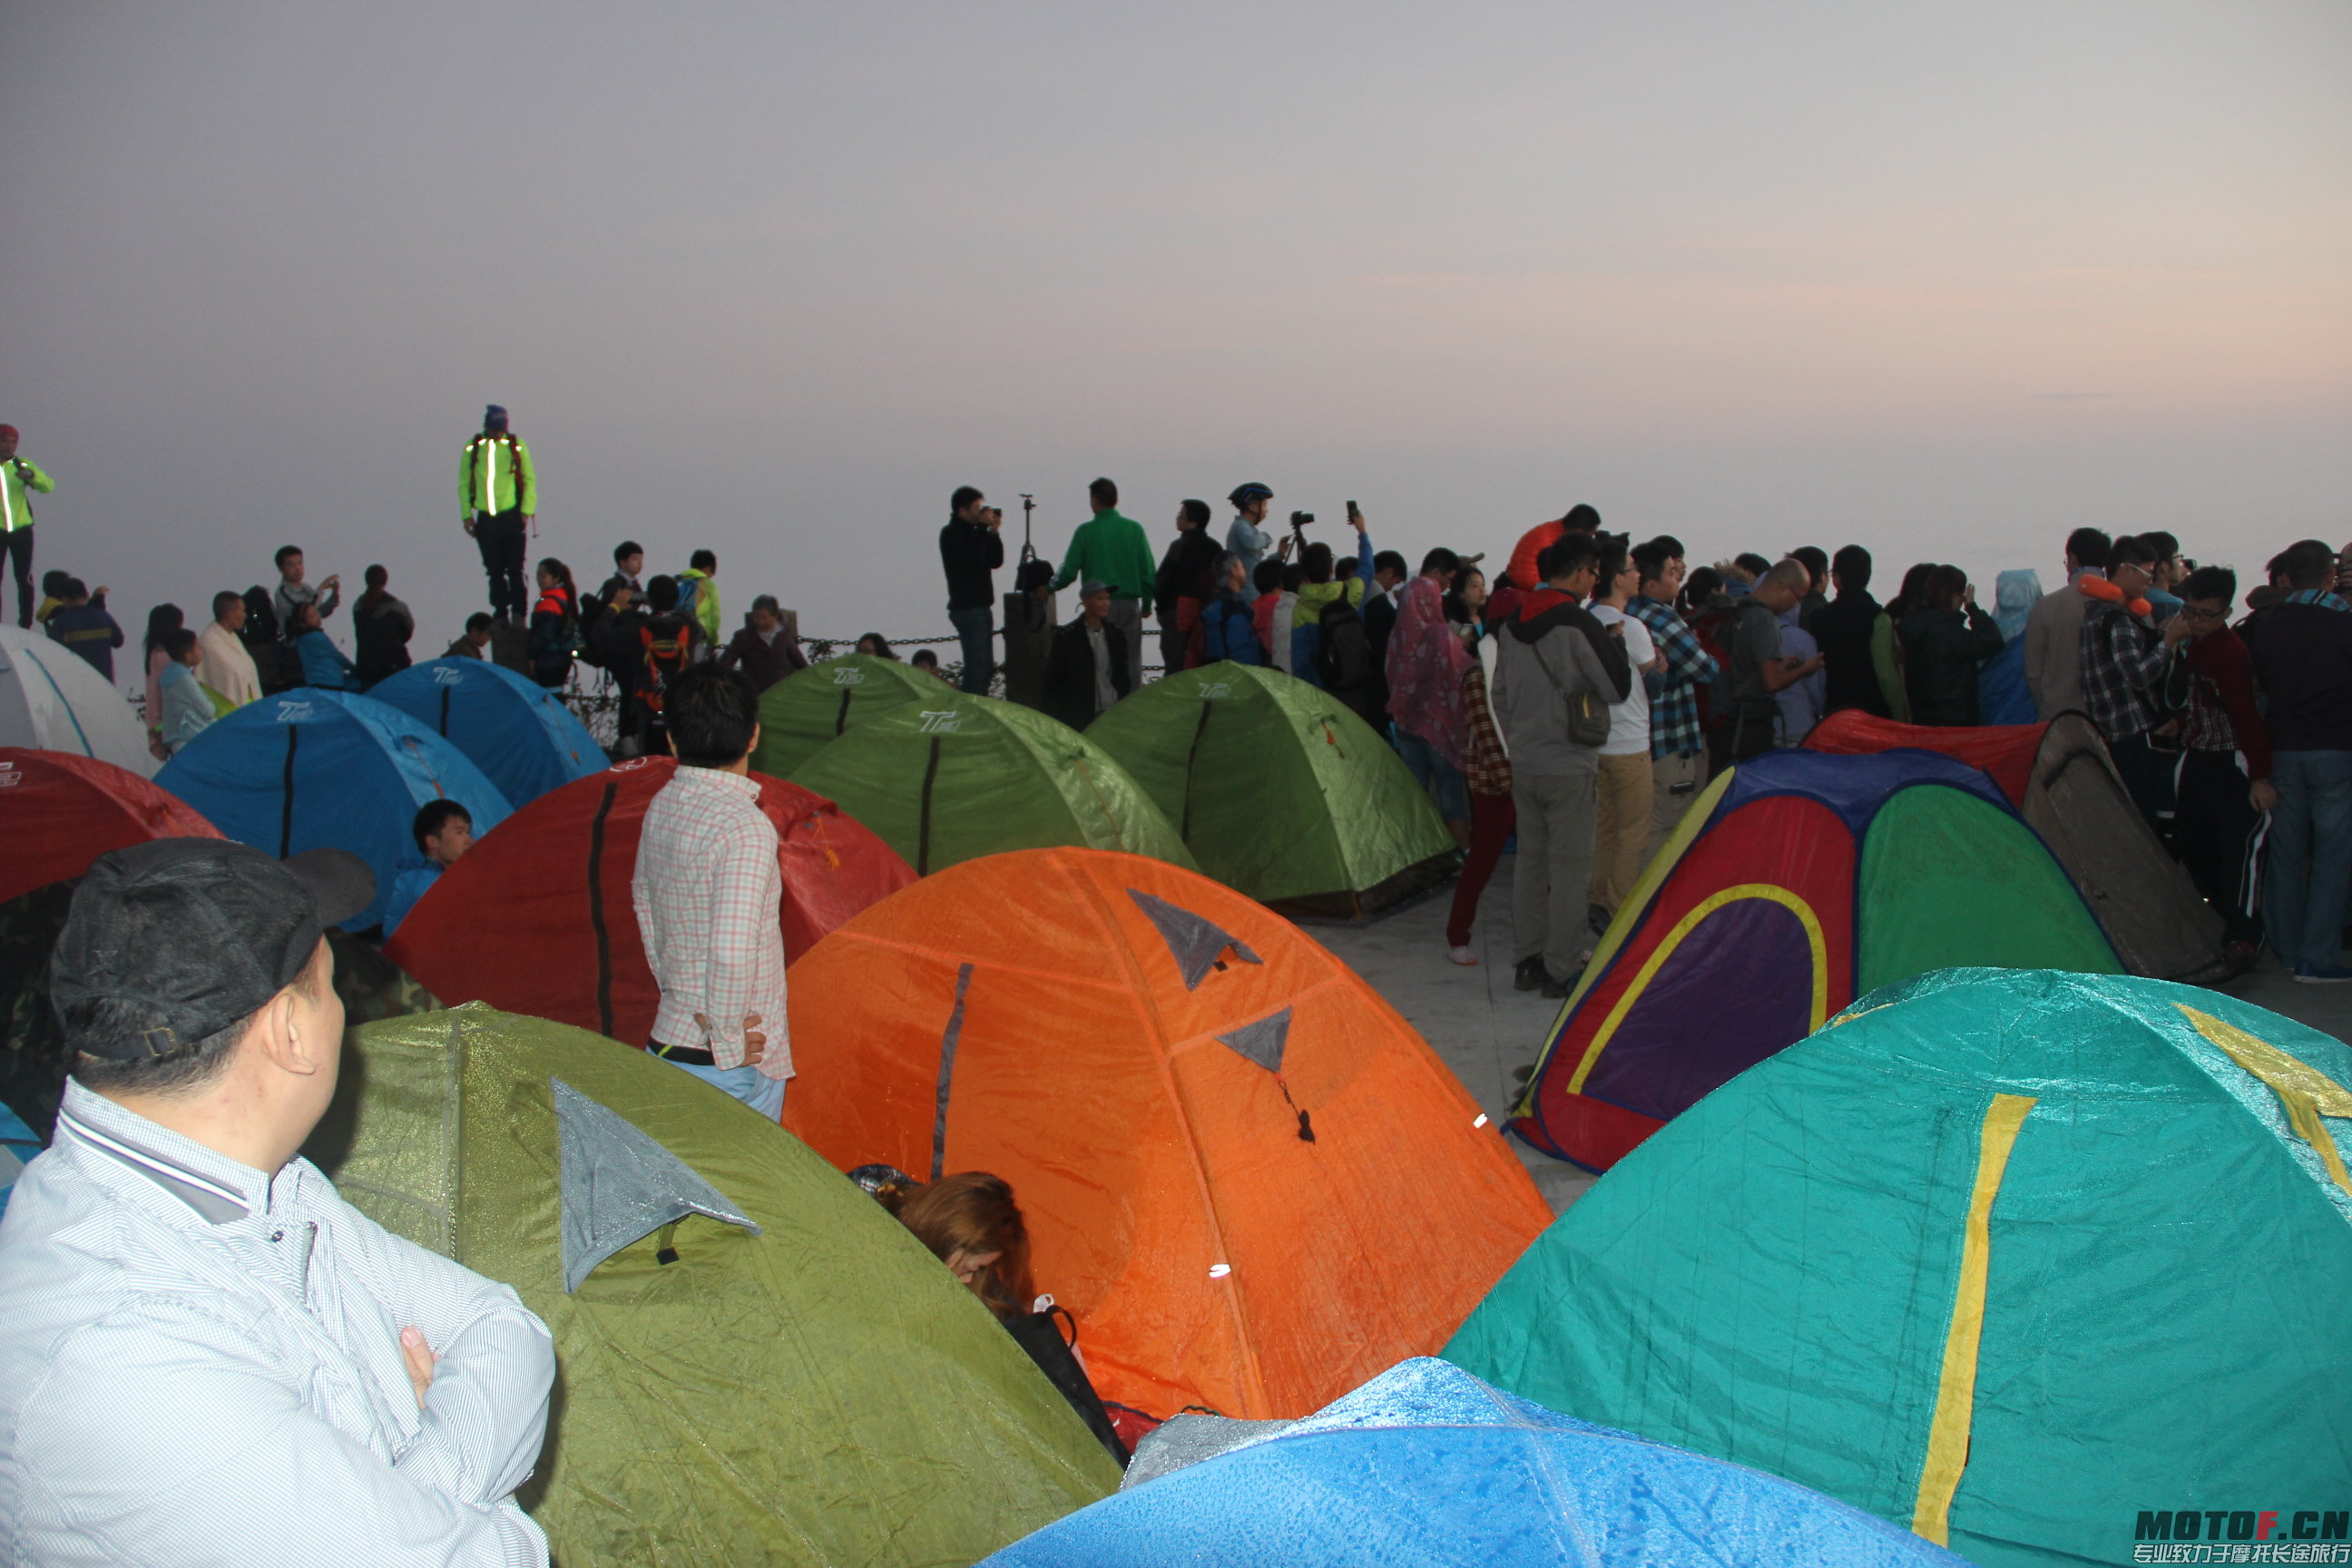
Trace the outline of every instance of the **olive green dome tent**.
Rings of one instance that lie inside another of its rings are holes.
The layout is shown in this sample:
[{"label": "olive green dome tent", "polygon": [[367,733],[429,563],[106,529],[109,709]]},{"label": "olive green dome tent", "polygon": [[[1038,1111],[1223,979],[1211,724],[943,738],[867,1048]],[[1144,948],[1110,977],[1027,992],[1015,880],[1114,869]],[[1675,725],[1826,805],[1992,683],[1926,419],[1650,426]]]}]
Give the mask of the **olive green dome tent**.
[{"label": "olive green dome tent", "polygon": [[951,702],[957,690],[936,677],[898,660],[851,653],[816,663],[772,685],[760,697],[761,736],[751,762],[755,771],[783,778],[829,742],[857,723],[916,698]]},{"label": "olive green dome tent", "polygon": [[1097,720],[1086,735],[1126,768],[1181,832],[1204,873],[1285,912],[1353,916],[1371,912],[1444,880],[1455,866],[1455,846],[1430,800],[1395,752],[1368,724],[1324,690],[1275,669],[1222,662],[1169,676],[1128,696]]},{"label": "olive green dome tent", "polygon": [[1078,847],[1145,855],[1198,869],[1176,830],[1132,778],[1091,740],[1045,714],[1007,701],[959,693],[934,680],[937,690],[862,721],[795,770],[790,781],[826,796],[886,841],[921,875],[980,856],[1019,849]]},{"label": "olive green dome tent", "polygon": [[1864,995],[1824,1028],[1722,1085],[1628,1155],[1521,1257],[1444,1352],[1474,1374],[1555,1410],[1783,1476],[1904,1525],[1988,1568],[2134,1561],[2136,1542],[2352,1540],[2352,1405],[2344,1377],[2352,1323],[2352,1049],[2309,1028],[2207,989],[2126,976],[1967,968],[1925,973]]},{"label": "olive green dome tent", "polygon": [[366,1025],[350,1034],[342,1091],[306,1152],[333,1176],[345,1197],[392,1230],[512,1287],[552,1331],[560,1368],[548,1448],[521,1497],[565,1568],[749,1563],[966,1564],[1114,1489],[1117,1468],[1019,1345],[908,1231],[789,1133],[687,1073],[581,1029],[470,1006]]}]

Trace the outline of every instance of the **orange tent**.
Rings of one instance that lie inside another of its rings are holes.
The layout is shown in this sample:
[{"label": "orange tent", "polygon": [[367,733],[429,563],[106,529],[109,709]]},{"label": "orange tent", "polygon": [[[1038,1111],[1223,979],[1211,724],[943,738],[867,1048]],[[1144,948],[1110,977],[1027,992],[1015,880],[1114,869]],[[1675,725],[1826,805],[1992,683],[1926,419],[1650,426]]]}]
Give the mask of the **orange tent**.
[{"label": "orange tent", "polygon": [[1035,1282],[1077,1318],[1080,1350],[1103,1396],[1164,1416],[1195,1405],[1241,1417],[1301,1417],[1405,1357],[1432,1353],[1552,1216],[1515,1153],[1428,1045],[1355,973],[1277,915],[1218,883],[1156,858],[1056,847],[982,857],[935,873],[844,924],[794,966],[790,1000],[795,1078],[782,1122],[839,1167],[887,1162],[926,1180],[946,1171],[990,1170],[1011,1182],[1029,1223]]}]

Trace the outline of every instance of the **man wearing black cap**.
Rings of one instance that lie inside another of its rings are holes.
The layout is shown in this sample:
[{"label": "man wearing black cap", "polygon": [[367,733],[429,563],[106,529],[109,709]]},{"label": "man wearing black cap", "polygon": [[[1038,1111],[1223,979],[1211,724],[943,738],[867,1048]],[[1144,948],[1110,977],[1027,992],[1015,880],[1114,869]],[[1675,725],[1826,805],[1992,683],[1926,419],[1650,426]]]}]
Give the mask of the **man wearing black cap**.
[{"label": "man wearing black cap", "polygon": [[459,479],[462,526],[476,540],[489,583],[489,599],[493,614],[521,622],[528,607],[523,573],[528,528],[535,517],[537,499],[534,467],[526,443],[510,432],[506,408],[492,404],[486,408],[483,429],[463,450]]},{"label": "man wearing black cap", "polygon": [[350,1206],[298,1150],[327,1109],[337,1085],[343,1018],[323,929],[371,902],[373,879],[355,856],[320,849],[281,862],[230,841],[166,838],[100,856],[79,887],[51,960],[51,989],[72,1067],[50,1148],[25,1167],[0,1226],[0,1561],[35,1563],[545,1564],[545,1537],[511,1498],[541,1451],[553,1366],[547,1331],[509,1290],[387,1232]]}]

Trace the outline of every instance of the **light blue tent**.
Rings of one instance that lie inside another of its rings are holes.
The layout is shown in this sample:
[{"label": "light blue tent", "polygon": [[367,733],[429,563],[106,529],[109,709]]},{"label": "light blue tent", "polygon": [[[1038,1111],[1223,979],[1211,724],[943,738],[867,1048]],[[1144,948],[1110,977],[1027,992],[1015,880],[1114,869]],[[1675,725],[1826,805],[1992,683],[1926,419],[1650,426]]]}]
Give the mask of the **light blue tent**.
[{"label": "light blue tent", "polygon": [[518,808],[551,789],[603,770],[609,759],[555,692],[499,664],[477,658],[443,658],[404,669],[370,688],[367,696],[399,709],[459,749]]},{"label": "light blue tent", "polygon": [[1310,1417],[1293,1423],[1225,1422],[1182,1416],[1166,1431],[1176,1445],[1241,1440],[1197,1463],[1136,1483],[1159,1458],[1148,1438],[1123,1489],[994,1553],[982,1568],[1161,1568],[1213,1563],[1223,1568],[1354,1568],[1389,1564],[1547,1568],[1965,1568],[1958,1558],[1838,1501],[1764,1474],[1572,1419],[1495,1389],[1447,1363],[1423,1358],[1405,1362]]},{"label": "light blue tent", "polygon": [[227,837],[282,857],[317,847],[341,847],[365,859],[377,879],[377,899],[343,926],[356,932],[378,924],[399,861],[415,852],[410,831],[417,808],[436,798],[451,798],[467,808],[477,835],[488,832],[510,812],[505,795],[455,747],[396,708],[357,694],[305,688],[246,704],[198,733],[158,774],[156,783],[200,812]]}]

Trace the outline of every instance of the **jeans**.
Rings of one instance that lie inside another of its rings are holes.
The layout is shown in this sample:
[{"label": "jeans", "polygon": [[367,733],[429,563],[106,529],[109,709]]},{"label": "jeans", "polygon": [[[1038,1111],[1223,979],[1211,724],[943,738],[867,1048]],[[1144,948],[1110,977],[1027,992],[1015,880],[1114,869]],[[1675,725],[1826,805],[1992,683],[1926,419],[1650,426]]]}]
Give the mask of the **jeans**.
[{"label": "jeans", "polygon": [[1452,903],[1446,933],[1448,946],[1465,946],[1469,942],[1479,902],[1517,820],[1511,795],[1473,794],[1469,795],[1473,837]]},{"label": "jeans", "polygon": [[1589,896],[1595,844],[1598,791],[1597,773],[1566,777],[1516,773],[1513,795],[1518,841],[1513,895],[1515,963],[1540,955],[1550,979],[1568,981],[1582,968],[1582,954],[1590,949]]},{"label": "jeans", "polygon": [[2170,805],[2168,784],[2174,759],[2171,755],[2159,756],[2146,733],[2113,742],[2109,747],[2112,757],[2132,799],[2153,831],[2162,839],[2168,827],[2164,814]]},{"label": "jeans", "polygon": [[2264,911],[2272,945],[2284,963],[2328,968],[2340,963],[2348,879],[2352,880],[2352,751],[2281,751],[2274,752],[2273,783],[2280,796],[2272,825]]},{"label": "jeans", "polygon": [[958,609],[950,606],[948,611],[949,618],[961,641],[962,667],[959,689],[967,694],[986,695],[994,672],[992,611],[986,606]]},{"label": "jeans", "polygon": [[520,510],[511,510],[503,513],[478,513],[474,535],[488,582],[488,596],[493,614],[522,618],[529,607],[524,581],[525,528]]},{"label": "jeans", "polygon": [[656,1058],[691,1074],[751,1107],[771,1121],[780,1121],[788,1079],[768,1078],[752,1065],[726,1069],[685,1063],[657,1055]]},{"label": "jeans", "polygon": [[32,569],[34,537],[31,525],[11,531],[0,538],[0,553],[5,553],[12,563],[17,589],[20,629],[32,628],[35,602]]},{"label": "jeans", "polygon": [[1430,742],[1400,728],[1395,731],[1398,752],[1414,778],[1425,792],[1433,789],[1440,816],[1449,823],[1472,820],[1464,773],[1443,758]]}]

